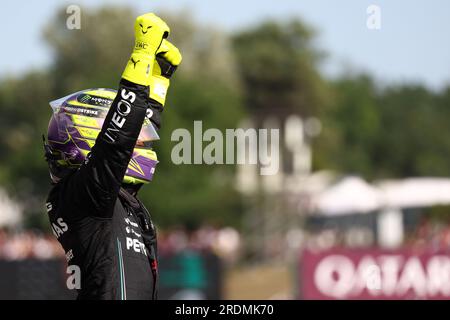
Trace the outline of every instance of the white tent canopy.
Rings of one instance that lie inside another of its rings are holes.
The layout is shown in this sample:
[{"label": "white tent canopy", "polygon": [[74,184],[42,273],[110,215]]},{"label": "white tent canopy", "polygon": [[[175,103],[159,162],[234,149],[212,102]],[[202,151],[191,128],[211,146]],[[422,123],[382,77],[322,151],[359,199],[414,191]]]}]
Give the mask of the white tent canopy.
[{"label": "white tent canopy", "polygon": [[16,225],[20,223],[22,219],[22,209],[20,205],[12,200],[3,189],[0,188],[0,227],[5,226],[12,226]]},{"label": "white tent canopy", "polygon": [[313,211],[326,215],[336,215],[357,212],[363,213],[375,210],[379,208],[380,200],[380,194],[378,189],[372,186],[362,179],[358,177],[346,177],[334,185],[313,197],[312,206]]},{"label": "white tent canopy", "polygon": [[410,178],[402,180],[394,180],[382,181],[374,185],[370,184],[358,177],[351,176],[340,180],[340,181],[312,197],[311,206],[312,211],[318,213],[325,215],[336,215],[352,213],[366,213],[371,211],[392,208],[419,207],[426,207],[436,205],[450,205],[450,179],[444,178]]},{"label": "white tent canopy", "polygon": [[395,207],[399,208],[404,207],[424,207],[436,205],[445,205],[450,204],[450,179],[444,178],[411,178],[403,180],[379,182],[378,187],[382,191],[384,200],[384,205],[388,207]]}]

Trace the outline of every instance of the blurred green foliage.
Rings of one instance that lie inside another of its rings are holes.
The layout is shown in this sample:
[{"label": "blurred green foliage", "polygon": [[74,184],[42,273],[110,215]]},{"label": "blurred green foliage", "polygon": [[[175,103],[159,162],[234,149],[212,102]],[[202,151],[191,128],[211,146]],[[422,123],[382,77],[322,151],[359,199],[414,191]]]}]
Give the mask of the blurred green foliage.
[{"label": "blurred green foliage", "polygon": [[322,118],[324,132],[315,143],[315,167],[332,169],[341,172],[357,174],[369,179],[398,178],[416,176],[450,176],[450,168],[445,164],[450,155],[450,128],[446,123],[450,113],[450,86],[439,92],[432,91],[419,84],[407,84],[384,86],[377,85],[369,75],[352,75],[333,82],[333,103],[329,104]]},{"label": "blurred green foliage", "polygon": [[329,97],[328,88],[318,71],[318,66],[325,54],[314,47],[315,32],[300,21],[294,20],[287,22],[279,23],[271,21],[262,24],[252,29],[243,31],[233,37],[234,50],[240,74],[246,94],[245,98],[246,106],[252,113],[253,117],[265,117],[269,112],[281,118],[293,113],[305,116],[317,115]]},{"label": "blurred green foliage", "polygon": [[[282,118],[292,113],[320,117],[324,132],[314,141],[314,169],[332,169],[339,172],[359,174],[369,179],[426,175],[445,176],[450,174],[446,161],[450,155],[450,129],[446,122],[450,113],[450,87],[440,92],[431,91],[421,85],[407,84],[381,86],[369,75],[349,75],[333,81],[326,81],[319,72],[319,66],[325,55],[314,44],[316,35],[313,29],[300,21],[276,22],[270,21],[229,36],[209,26],[197,25],[187,12],[161,14],[171,27],[171,40],[183,51],[183,63],[174,78],[164,114],[160,141],[156,145],[160,161],[153,183],[142,189],[141,198],[149,207],[158,224],[165,226],[177,224],[197,225],[203,222],[238,225],[245,207],[234,187],[234,166],[174,165],[169,158],[175,142],[170,141],[171,132],[176,128],[186,128],[192,131],[194,120],[203,120],[204,129],[215,127],[221,130],[238,127],[241,120],[248,116],[261,120],[269,114]],[[51,112],[48,102],[73,92],[92,87],[116,87],[133,45],[133,21],[136,14],[130,9],[118,7],[83,10],[81,30],[68,30],[65,26],[67,16],[64,11],[59,12],[44,30],[44,38],[53,51],[52,64],[45,70],[33,71],[14,78],[2,78],[0,86],[0,185],[5,187],[21,201],[34,224],[46,225],[43,203],[50,186],[46,164],[43,158],[41,134],[45,132]]]}]

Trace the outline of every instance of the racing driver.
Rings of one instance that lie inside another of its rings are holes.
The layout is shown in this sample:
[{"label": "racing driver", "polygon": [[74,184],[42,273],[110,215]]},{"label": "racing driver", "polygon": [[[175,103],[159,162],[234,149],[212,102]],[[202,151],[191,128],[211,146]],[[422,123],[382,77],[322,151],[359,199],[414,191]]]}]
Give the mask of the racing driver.
[{"label": "racing driver", "polygon": [[166,39],[171,31],[164,21],[152,13],[146,13],[135,20],[135,45],[121,78],[117,91],[109,89],[87,89],[51,102],[53,113],[49,123],[47,139],[43,144],[53,186],[49,194],[46,205],[52,230],[65,251],[68,265],[79,270],[80,282],[77,299],[100,299],[115,300],[138,299],[148,300],[157,298],[157,286],[158,272],[156,232],[149,213],[136,196],[141,186],[151,180],[157,163],[156,153],[151,148],[152,141],[156,140],[170,79],[182,59],[178,49]]}]

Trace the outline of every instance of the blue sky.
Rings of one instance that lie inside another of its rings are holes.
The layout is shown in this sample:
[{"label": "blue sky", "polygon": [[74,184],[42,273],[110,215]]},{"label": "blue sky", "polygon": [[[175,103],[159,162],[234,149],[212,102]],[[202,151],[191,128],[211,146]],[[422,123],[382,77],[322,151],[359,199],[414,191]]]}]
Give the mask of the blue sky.
[{"label": "blue sky", "polygon": [[[231,33],[248,26],[253,25],[266,18],[272,18],[281,20],[293,17],[301,17],[315,27],[320,32],[316,45],[331,54],[322,68],[330,77],[346,70],[367,70],[384,82],[420,82],[437,89],[450,82],[450,0],[343,0],[339,1],[327,0],[265,0],[253,1],[237,0],[217,1],[195,0],[134,1],[105,0],[77,1],[66,2],[54,0],[42,1],[5,1],[1,3],[0,17],[2,48],[0,52],[0,77],[19,74],[30,69],[44,67],[50,63],[51,56],[49,49],[42,40],[41,33],[42,28],[53,15],[57,8],[69,4],[79,4],[89,8],[110,4],[126,4],[136,8],[138,14],[158,9],[182,10],[188,8],[200,22],[216,25]],[[374,31],[366,27],[367,14],[365,9],[372,4],[378,5],[381,9],[381,29]]]}]

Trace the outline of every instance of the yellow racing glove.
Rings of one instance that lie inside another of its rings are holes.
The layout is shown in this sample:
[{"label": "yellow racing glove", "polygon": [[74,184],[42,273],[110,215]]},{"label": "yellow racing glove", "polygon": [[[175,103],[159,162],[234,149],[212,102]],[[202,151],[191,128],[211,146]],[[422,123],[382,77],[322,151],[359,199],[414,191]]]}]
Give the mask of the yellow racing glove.
[{"label": "yellow racing glove", "polygon": [[153,69],[155,62],[155,56],[162,43],[163,39],[168,37],[170,30],[166,23],[159,17],[152,13],[147,13],[136,18],[134,27],[135,29],[135,44],[134,49],[123,73],[122,78],[140,85],[149,86],[152,79]]},{"label": "yellow racing glove", "polygon": [[182,58],[180,51],[171,43],[166,39],[164,39],[156,53],[156,58],[153,65],[153,70],[150,85],[150,90],[149,94],[151,99],[164,106],[168,89],[170,84],[170,79],[183,59]]}]

